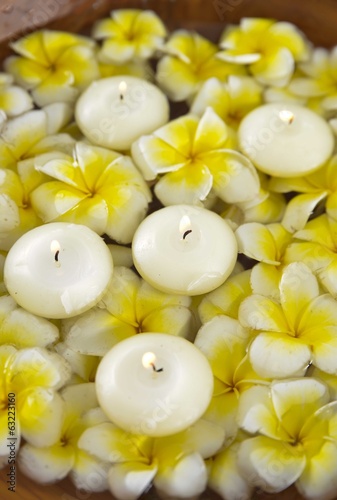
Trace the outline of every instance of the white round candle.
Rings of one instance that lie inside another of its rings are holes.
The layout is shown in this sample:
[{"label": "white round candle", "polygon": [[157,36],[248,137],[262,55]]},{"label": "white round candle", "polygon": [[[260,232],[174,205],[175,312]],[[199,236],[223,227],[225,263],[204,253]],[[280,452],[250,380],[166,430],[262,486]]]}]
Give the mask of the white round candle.
[{"label": "white round candle", "polygon": [[98,368],[96,379],[96,392],[101,407],[108,417],[118,426],[133,433],[154,436],[163,436],[176,433],[188,427],[201,417],[207,408],[212,396],[213,388],[213,377],[211,368],[205,356],[190,342],[182,338],[171,335],[158,333],[143,333],[119,342],[104,356]]},{"label": "white round candle", "polygon": [[113,269],[113,263],[110,251],[102,238],[85,226],[66,223],[51,223],[36,228],[24,234],[11,248],[5,260],[4,273],[4,281],[9,293],[20,306],[37,315],[49,318],[64,318],[74,316],[89,309],[99,301],[110,281]]},{"label": "white round candle", "polygon": [[237,260],[237,243],[233,232],[229,226],[219,215],[202,208],[185,205],[176,205],[164,208],[150,215],[140,224],[133,238],[132,248],[134,264],[141,276],[154,287],[165,292],[189,295],[196,295],[206,293],[220,286],[230,274]]},{"label": "white round candle", "polygon": [[260,170],[268,174],[283,177],[304,175],[318,169],[332,154],[334,146],[334,136],[327,122],[313,111],[300,106],[287,103],[277,103],[264,105],[253,110],[242,120],[238,132],[240,148],[253,162]]},{"label": "white round candle", "polygon": [[94,144],[120,151],[129,149],[132,143],[142,135],[149,134],[169,121],[169,105],[167,97],[163,94],[159,88],[148,82],[139,78],[128,76],[116,76],[95,81],[85,90],[76,103],[75,114],[77,124],[85,136]]}]

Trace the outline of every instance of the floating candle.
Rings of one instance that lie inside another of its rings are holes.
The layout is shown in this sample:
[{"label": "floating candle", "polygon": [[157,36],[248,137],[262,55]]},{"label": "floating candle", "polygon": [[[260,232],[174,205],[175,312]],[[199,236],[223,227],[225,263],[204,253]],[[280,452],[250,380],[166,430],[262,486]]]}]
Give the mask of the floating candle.
[{"label": "floating candle", "polygon": [[250,112],[242,121],[238,131],[240,148],[260,170],[268,174],[283,177],[304,175],[317,169],[328,160],[334,149],[334,139],[332,131],[325,120],[309,109],[297,105],[277,103],[264,105]]},{"label": "floating candle", "polygon": [[213,386],[213,377],[211,368],[205,356],[190,342],[180,337],[158,333],[143,333],[119,342],[105,355],[98,368],[96,379],[96,391],[100,405],[106,414],[115,424],[132,433],[153,436],[163,436],[173,434],[185,429],[201,417],[208,405],[212,396]]},{"label": "floating candle", "polygon": [[232,271],[237,258],[237,245],[235,237],[229,225],[218,215],[203,208],[185,205],[175,205],[160,210],[152,214],[141,223],[134,236],[132,247],[134,263],[141,276],[154,287],[165,292],[189,295],[196,295],[209,292],[222,284]]},{"label": "floating candle", "polygon": [[149,134],[166,123],[169,118],[169,105],[166,97],[160,89],[145,80],[139,78],[127,76],[118,76],[103,79],[93,82],[77,101],[75,112],[76,120],[79,127],[86,137],[95,144],[119,151],[128,149],[134,141],[142,135]]},{"label": "floating candle", "polygon": [[4,269],[4,281],[9,293],[20,306],[35,314],[49,318],[64,318],[74,316],[89,309],[99,301],[111,279],[113,268],[111,253],[101,237],[85,226],[65,223],[51,223],[36,228],[24,234],[13,246],[6,257]]}]

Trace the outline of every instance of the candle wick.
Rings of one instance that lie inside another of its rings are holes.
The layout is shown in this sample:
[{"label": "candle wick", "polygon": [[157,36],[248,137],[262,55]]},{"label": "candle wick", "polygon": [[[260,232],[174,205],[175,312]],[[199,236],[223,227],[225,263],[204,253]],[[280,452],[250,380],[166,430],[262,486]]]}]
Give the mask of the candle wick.
[{"label": "candle wick", "polygon": [[192,231],[193,230],[188,230],[184,232],[183,237],[183,239],[184,241],[188,234],[190,234]]},{"label": "candle wick", "polygon": [[120,99],[123,100],[124,98],[124,96],[121,92],[120,97]]},{"label": "candle wick", "polygon": [[156,368],[154,363],[149,364],[152,366],[153,371],[157,372],[156,373],[164,371],[164,369],[162,368],[158,369]]},{"label": "candle wick", "polygon": [[59,250],[57,250],[55,254],[55,261],[58,262],[59,262],[58,258],[59,260]]}]

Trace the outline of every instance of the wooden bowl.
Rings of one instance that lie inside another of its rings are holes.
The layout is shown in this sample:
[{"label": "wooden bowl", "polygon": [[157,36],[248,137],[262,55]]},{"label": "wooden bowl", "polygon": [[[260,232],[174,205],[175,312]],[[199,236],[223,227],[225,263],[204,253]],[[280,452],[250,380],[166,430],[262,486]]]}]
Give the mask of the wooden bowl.
[{"label": "wooden bowl", "polygon": [[[9,52],[8,43],[34,30],[45,27],[75,32],[89,33],[91,24],[97,19],[107,16],[110,10],[120,8],[135,8],[152,9],[157,13],[171,30],[180,28],[194,29],[216,42],[226,23],[238,23],[242,17],[269,17],[279,20],[292,22],[302,30],[315,45],[327,47],[331,47],[337,44],[337,0],[272,0],[268,1],[264,0],[1,0],[0,13],[0,58],[3,59]],[[53,485],[44,486],[34,483],[24,476],[16,468],[16,495],[7,490],[8,468],[0,470],[0,500],[84,500],[109,500],[113,498],[109,492],[101,493],[90,493],[77,490],[68,479]],[[297,493],[296,488],[292,487],[280,493],[272,495],[256,492],[253,500],[299,500],[303,498]],[[201,496],[202,500],[215,500],[220,498],[214,492],[207,491]],[[157,500],[156,492],[150,491],[141,498],[144,500]]]}]

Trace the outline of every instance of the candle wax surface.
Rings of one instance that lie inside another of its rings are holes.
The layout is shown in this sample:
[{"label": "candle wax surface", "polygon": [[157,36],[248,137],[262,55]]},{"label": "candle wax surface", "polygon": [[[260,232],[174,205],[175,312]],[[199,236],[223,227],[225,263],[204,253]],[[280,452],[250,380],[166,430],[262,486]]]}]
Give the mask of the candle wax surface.
[{"label": "candle wax surface", "polygon": [[169,121],[169,105],[167,97],[162,93],[160,89],[147,81],[135,77],[125,76],[119,76],[102,79],[94,82],[83,93],[77,101],[75,112],[76,122],[83,133],[92,143],[119,151],[130,149],[132,143],[142,135],[149,134]]},{"label": "candle wax surface", "polygon": [[10,294],[20,306],[35,314],[48,318],[64,318],[74,316],[89,309],[99,301],[110,281],[113,269],[111,253],[101,237],[85,226],[65,223],[51,223],[36,228],[24,234],[13,246],[9,252],[5,262],[4,275],[5,284]]},{"label": "candle wax surface", "polygon": [[135,266],[142,277],[154,287],[164,292],[189,295],[196,295],[209,292],[222,284],[232,271],[237,259],[237,243],[233,232],[227,223],[217,214],[202,208],[184,205],[177,205],[164,208],[150,215],[141,223],[134,236],[132,244],[132,249]]},{"label": "candle wax surface", "polygon": [[283,103],[262,105],[251,112],[242,120],[238,132],[240,148],[261,171],[271,175],[283,177],[290,177],[308,174],[323,165],[329,158],[333,151],[334,145],[334,136],[327,122],[309,109],[296,105]]},{"label": "candle wax surface", "polygon": [[[212,396],[213,386],[213,375],[207,359],[192,343],[180,337],[158,333],[141,333],[118,343],[104,356],[98,368],[96,379],[96,390],[99,403],[106,414],[115,424],[132,433],[153,436],[165,436],[179,432],[197,421],[207,408]],[[154,356],[154,366],[144,366],[143,361]]]}]

